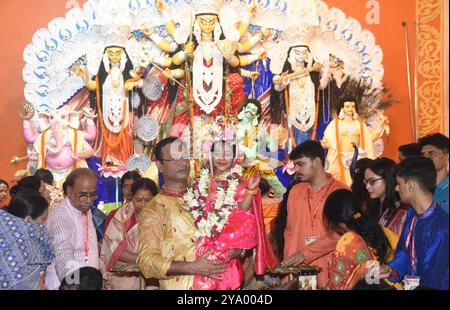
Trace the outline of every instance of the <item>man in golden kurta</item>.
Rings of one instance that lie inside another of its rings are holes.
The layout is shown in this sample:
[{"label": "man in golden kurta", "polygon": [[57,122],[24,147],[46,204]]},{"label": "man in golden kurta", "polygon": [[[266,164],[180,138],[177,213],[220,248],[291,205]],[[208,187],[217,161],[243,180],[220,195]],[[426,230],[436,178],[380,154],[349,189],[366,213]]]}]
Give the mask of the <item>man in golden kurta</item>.
[{"label": "man in golden kurta", "polygon": [[160,289],[167,290],[191,290],[193,285],[193,275],[200,275],[217,278],[213,275],[223,273],[226,269],[226,263],[222,261],[211,261],[207,259],[209,252],[197,259],[195,247],[196,243],[194,236],[195,227],[191,213],[184,203],[183,197],[187,190],[190,167],[189,159],[184,153],[185,146],[175,138],[167,138],[160,141],[155,147],[154,152],[158,169],[163,174],[165,183],[161,193],[154,197],[151,202],[141,213],[139,217],[139,245],[138,265],[143,275],[147,278],[155,278],[159,280]]}]

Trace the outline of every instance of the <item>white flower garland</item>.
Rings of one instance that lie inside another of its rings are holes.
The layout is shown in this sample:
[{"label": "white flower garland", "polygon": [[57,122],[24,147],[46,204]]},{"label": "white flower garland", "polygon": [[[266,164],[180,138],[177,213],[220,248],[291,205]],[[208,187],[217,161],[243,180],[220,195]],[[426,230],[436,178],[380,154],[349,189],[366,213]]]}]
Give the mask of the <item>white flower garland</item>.
[{"label": "white flower garland", "polygon": [[212,211],[206,212],[206,200],[213,194],[209,192],[209,186],[211,183],[211,178],[209,169],[205,168],[201,170],[199,179],[193,185],[183,197],[193,216],[195,225],[197,229],[195,233],[195,238],[207,237],[212,238],[221,232],[227,223],[232,210],[238,208],[238,203],[235,199],[237,188],[239,184],[239,179],[243,172],[243,168],[239,165],[235,165],[222,180],[229,182],[227,188],[220,187],[217,182],[217,194]]}]

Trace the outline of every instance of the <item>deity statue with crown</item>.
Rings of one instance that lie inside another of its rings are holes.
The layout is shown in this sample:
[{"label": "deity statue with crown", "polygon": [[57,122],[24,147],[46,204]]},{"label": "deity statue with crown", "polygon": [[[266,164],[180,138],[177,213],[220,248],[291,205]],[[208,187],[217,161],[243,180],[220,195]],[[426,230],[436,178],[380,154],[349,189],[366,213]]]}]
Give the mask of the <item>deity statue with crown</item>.
[{"label": "deity statue with crown", "polygon": [[[337,179],[350,186],[352,183],[350,168],[351,164],[358,159],[365,158],[373,159],[382,156],[383,148],[382,136],[385,134],[389,137],[389,120],[380,110],[385,108],[379,106],[376,108],[369,106],[374,96],[383,96],[383,90],[370,93],[363,93],[366,91],[365,86],[360,84],[351,86],[344,85],[342,94],[338,99],[338,103],[334,109],[337,111],[336,115],[326,127],[321,143],[324,148],[328,150],[326,160],[326,170],[330,173]],[[384,106],[389,106],[391,102],[385,100],[381,100],[376,104]],[[349,90],[353,88],[353,92],[360,87],[360,94],[354,94]]]},{"label": "deity statue with crown", "polygon": [[[248,8],[241,21],[237,21],[233,9],[225,5],[223,0],[200,0],[191,2],[184,15],[191,17],[189,21],[181,22],[178,27],[169,13],[168,7],[163,0],[156,0],[156,8],[162,15],[166,29],[175,42],[182,46],[173,58],[173,62],[180,65],[184,63],[185,85],[184,91],[179,91],[177,98],[177,111],[174,123],[187,125],[194,116],[201,116],[212,121],[217,116],[233,117],[237,115],[239,106],[245,99],[245,94],[243,88],[243,79],[239,72],[239,68],[255,61],[264,55],[239,55],[250,50],[266,36],[260,33],[253,36],[242,39],[247,32],[251,16],[256,10],[256,4]],[[155,43],[163,50],[169,52],[173,45],[167,39],[159,38],[152,34]]]},{"label": "deity statue with crown", "polygon": [[341,99],[339,110],[339,114],[330,122],[325,131],[324,137],[321,142],[322,146],[327,149],[326,168],[328,172],[332,174],[335,178],[348,185],[352,184],[349,167],[354,153],[354,148],[358,149],[359,158],[369,158],[374,159],[373,142],[371,133],[365,123],[360,117],[357,112],[357,107],[356,100],[351,97],[345,97]]},{"label": "deity statue with crown", "polygon": [[[95,154],[85,160],[92,168],[101,159],[103,168],[109,166],[125,168],[125,163],[135,154],[141,153],[133,142],[133,133],[139,140],[138,128],[153,128],[152,141],[147,135],[141,149],[147,149],[157,139],[170,135],[181,136],[189,125],[198,136],[195,119],[201,119],[206,126],[221,115],[226,123],[241,123],[243,131],[249,139],[253,122],[245,124],[237,115],[248,98],[257,99],[261,104],[259,125],[266,130],[274,125],[288,135],[292,146],[308,138],[321,140],[324,129],[331,121],[337,95],[345,92],[348,78],[368,84],[367,93],[382,86],[383,69],[382,62],[383,54],[373,35],[355,20],[336,8],[330,8],[321,0],[240,1],[236,0],[87,0],[82,8],[70,9],[64,17],[55,18],[43,29],[38,30],[24,52],[25,98],[38,113],[29,123],[38,128],[38,114],[66,107],[67,111],[81,111],[90,104],[92,115],[98,114],[98,119],[88,123],[97,127],[97,138],[90,143]],[[382,135],[385,122],[374,117],[382,112],[376,98],[373,109],[374,124],[369,125],[363,104],[359,114],[368,127],[379,128],[378,141]],[[278,141],[278,159],[286,158],[283,152],[286,143]],[[247,162],[252,160],[255,148],[249,146]],[[144,114],[147,126],[138,126]],[[329,87],[335,80],[337,87]]]},{"label": "deity statue with crown", "polygon": [[127,161],[134,152],[133,147],[133,135],[132,130],[134,119],[134,115],[132,111],[132,92],[143,86],[143,80],[134,74],[134,66],[126,50],[127,44],[131,31],[131,19],[127,11],[122,10],[123,2],[117,2],[102,10],[97,10],[96,22],[100,27],[105,40],[99,66],[95,68],[92,64],[88,63],[88,67],[91,71],[80,68],[76,69],[77,74],[82,77],[87,88],[94,93],[92,105],[98,112],[102,133],[102,162],[104,166],[114,167],[123,170]]}]

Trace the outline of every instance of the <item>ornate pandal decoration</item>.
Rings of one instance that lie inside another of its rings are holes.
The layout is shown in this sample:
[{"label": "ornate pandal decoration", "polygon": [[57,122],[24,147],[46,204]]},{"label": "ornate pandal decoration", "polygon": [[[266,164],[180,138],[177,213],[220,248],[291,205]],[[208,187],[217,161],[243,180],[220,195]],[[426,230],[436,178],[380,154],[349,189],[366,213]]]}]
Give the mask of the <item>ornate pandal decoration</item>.
[{"label": "ornate pandal decoration", "polygon": [[442,54],[443,46],[443,33],[442,25],[439,21],[444,14],[444,1],[438,0],[416,0],[416,8],[418,24],[417,31],[418,65],[418,91],[419,109],[418,113],[419,117],[418,127],[420,136],[436,132],[443,131],[443,119],[444,113],[442,113],[444,104],[441,98],[444,84],[442,71],[444,67]]},{"label": "ornate pandal decoration", "polygon": [[31,120],[35,114],[36,111],[34,107],[31,103],[27,102],[26,102],[20,105],[19,112],[20,117],[24,120]]}]

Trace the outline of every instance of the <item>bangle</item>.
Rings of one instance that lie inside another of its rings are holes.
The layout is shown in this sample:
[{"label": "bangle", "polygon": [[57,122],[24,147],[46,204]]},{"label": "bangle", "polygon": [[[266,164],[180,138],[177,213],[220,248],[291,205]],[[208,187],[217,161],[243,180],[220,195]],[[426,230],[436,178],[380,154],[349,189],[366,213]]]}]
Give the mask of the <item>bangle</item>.
[{"label": "bangle", "polygon": [[247,188],[246,190],[246,194],[248,195],[252,195],[253,196],[257,194],[258,190],[259,189],[251,189]]}]

